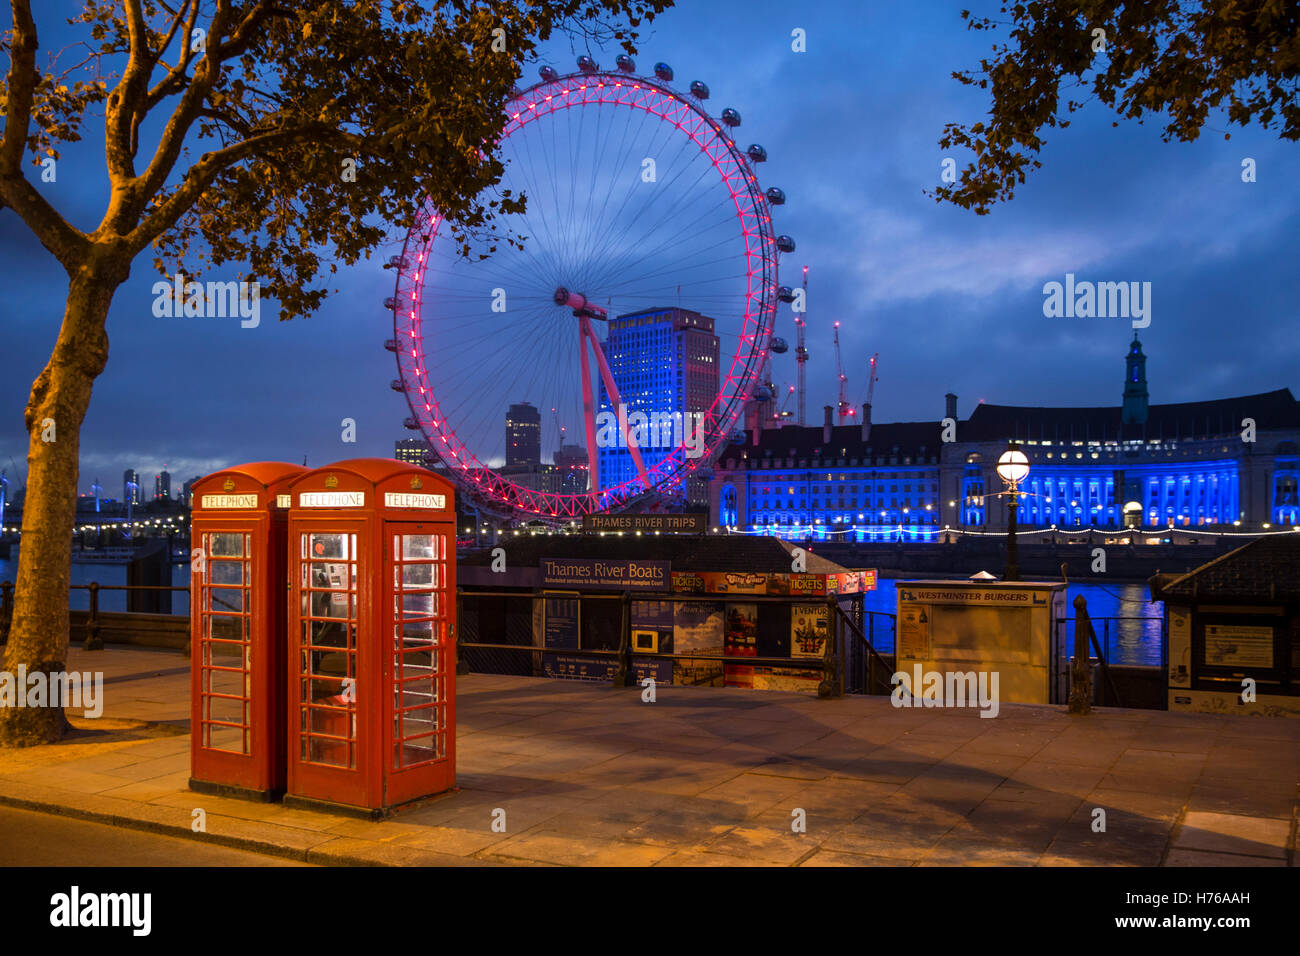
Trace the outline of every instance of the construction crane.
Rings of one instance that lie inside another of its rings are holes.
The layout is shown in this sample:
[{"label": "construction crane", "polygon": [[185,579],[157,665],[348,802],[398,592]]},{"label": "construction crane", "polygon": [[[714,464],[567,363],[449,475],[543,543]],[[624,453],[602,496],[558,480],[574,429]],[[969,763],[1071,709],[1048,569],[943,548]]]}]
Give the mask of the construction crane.
[{"label": "construction crane", "polygon": [[878,361],[879,353],[874,353],[869,361],[869,381],[866,402],[869,406],[873,403],[874,387],[877,380]]},{"label": "construction crane", "polygon": [[838,332],[841,323],[837,320],[834,324],[834,347],[837,370],[838,384],[838,412],[840,420],[853,417],[854,411],[847,401],[846,391],[847,387],[847,375],[845,374],[841,358],[841,352]]},{"label": "construction crane", "polygon": [[802,426],[806,425],[806,363],[808,359],[808,352],[805,345],[808,275],[808,265],[802,268],[803,311],[795,311],[795,321],[797,332],[796,359],[797,364],[798,424]]},{"label": "construction crane", "polygon": [[790,400],[794,395],[797,388],[793,385],[789,385],[786,393],[773,415],[773,419],[779,421],[790,417],[794,414],[789,409]]}]

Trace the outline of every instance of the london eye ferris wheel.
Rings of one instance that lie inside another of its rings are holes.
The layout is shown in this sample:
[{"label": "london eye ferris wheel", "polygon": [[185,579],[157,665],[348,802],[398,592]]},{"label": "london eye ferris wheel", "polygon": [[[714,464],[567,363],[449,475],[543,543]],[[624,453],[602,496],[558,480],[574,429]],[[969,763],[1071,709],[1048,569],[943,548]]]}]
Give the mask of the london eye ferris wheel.
[{"label": "london eye ferris wheel", "polygon": [[[732,441],[747,406],[755,401],[770,346],[778,295],[778,259],[795,244],[774,230],[771,210],[786,200],[780,189],[761,189],[755,170],[767,157],[762,145],[738,146],[733,136],[742,119],[733,108],[714,117],[704,108],[710,90],[698,80],[678,91],[669,65],[657,63],[652,77],[638,75],[632,58],[622,54],[609,72],[584,55],[571,75],[543,66],[540,82],[511,96],[506,106],[499,152],[506,169],[499,187],[526,198],[526,211],[501,218],[522,247],[465,250],[447,235],[440,211],[427,202],[407,231],[401,252],[389,262],[396,271],[394,295],[384,303],[393,315],[394,335],[386,345],[396,355],[399,377],[392,383],[410,405],[406,426],[421,433],[437,461],[476,507],[511,518],[560,521],[622,509],[649,493],[680,497],[689,478],[706,476],[716,454]],[[525,403],[535,409],[539,467],[521,469],[511,461],[506,414]],[[656,433],[634,428],[637,413],[688,425]],[[684,357],[679,330],[684,321],[694,333]],[[623,458],[621,469],[611,468],[610,446]],[[582,464],[557,481],[557,468]],[[549,467],[553,480],[538,480]]]}]

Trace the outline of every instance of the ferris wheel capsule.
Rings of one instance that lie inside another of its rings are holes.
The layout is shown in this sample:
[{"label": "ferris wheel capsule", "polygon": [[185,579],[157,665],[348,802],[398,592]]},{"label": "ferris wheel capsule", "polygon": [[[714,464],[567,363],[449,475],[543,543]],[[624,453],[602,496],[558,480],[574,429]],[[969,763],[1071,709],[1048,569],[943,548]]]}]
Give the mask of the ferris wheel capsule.
[{"label": "ferris wheel capsule", "polygon": [[767,152],[764,147],[759,144],[752,144],[746,148],[746,152],[750,159],[755,162],[765,162],[767,159]]},{"label": "ferris wheel capsule", "polygon": [[630,74],[635,72],[635,61],[628,54],[620,54],[616,59],[616,66],[622,72]]},{"label": "ferris wheel capsule", "polygon": [[690,85],[690,91],[691,95],[700,100],[707,100],[710,94],[708,86],[701,81],[693,81]]},{"label": "ferris wheel capsule", "polygon": [[781,286],[778,291],[778,298],[781,302],[788,303],[792,303],[795,297],[793,289],[789,286]]},{"label": "ferris wheel capsule", "polygon": [[403,382],[399,379],[395,379],[390,382],[390,388],[396,392],[404,392],[405,388]]},{"label": "ferris wheel capsule", "polygon": [[555,82],[558,78],[558,73],[553,67],[547,66],[542,66],[539,70],[539,75],[544,82]]},{"label": "ferris wheel capsule", "polygon": [[665,82],[672,82],[674,75],[672,68],[667,64],[663,62],[655,63],[654,72],[657,78]]},{"label": "ferris wheel capsule", "polygon": [[786,196],[782,189],[775,187],[770,187],[765,194],[767,199],[770,204],[775,206],[782,205],[786,202]]},{"label": "ferris wheel capsule", "polygon": [[787,235],[781,235],[776,238],[775,243],[777,247],[781,252],[788,253],[795,251],[796,246],[794,239]]},{"label": "ferris wheel capsule", "polygon": [[593,58],[587,55],[580,55],[577,60],[577,65],[580,71],[585,74],[594,74],[598,68]]},{"label": "ferris wheel capsule", "polygon": [[723,123],[729,127],[735,128],[741,125],[741,116],[735,109],[727,108],[722,111],[721,118]]},{"label": "ferris wheel capsule", "polygon": [[770,401],[773,396],[772,390],[765,385],[763,385],[754,390],[753,396],[755,400],[762,402]]},{"label": "ferris wheel capsule", "polygon": [[776,354],[785,354],[788,350],[788,344],[785,339],[778,337],[773,337],[770,341],[769,345],[770,351]]}]

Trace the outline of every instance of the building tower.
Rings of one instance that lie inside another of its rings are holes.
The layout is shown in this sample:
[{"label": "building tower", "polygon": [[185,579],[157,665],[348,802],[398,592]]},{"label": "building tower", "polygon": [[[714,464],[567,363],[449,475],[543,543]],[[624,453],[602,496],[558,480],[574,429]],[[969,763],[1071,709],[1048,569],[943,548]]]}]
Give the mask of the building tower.
[{"label": "building tower", "polygon": [[164,500],[169,501],[171,497],[170,473],[166,469],[155,475],[154,490],[154,500]]},{"label": "building tower", "polygon": [[[709,409],[719,390],[719,341],[712,318],[678,306],[620,315],[610,320],[604,351],[629,417],[638,411],[650,419],[646,439],[640,449],[646,469],[651,469],[672,453],[673,449],[702,426],[703,414]],[[618,432],[610,446],[598,449],[600,488],[609,488],[637,477],[636,467]],[[685,497],[690,504],[707,503],[707,481],[693,476],[686,480]],[[598,394],[599,410],[618,418],[602,379]]]},{"label": "building tower", "polygon": [[510,404],[506,419],[506,467],[539,465],[541,460],[541,426],[540,411],[529,402]]},{"label": "building tower", "polygon": [[1146,423],[1148,414],[1148,393],[1146,373],[1146,358],[1142,350],[1136,331],[1126,358],[1126,370],[1122,412],[1122,425],[1142,425]]},{"label": "building tower", "polygon": [[394,441],[394,459],[427,468],[426,459],[432,453],[427,441],[422,438],[407,438]]},{"label": "building tower", "polygon": [[123,474],[123,496],[122,500],[124,504],[141,505],[141,496],[138,472],[132,469],[126,469]]}]

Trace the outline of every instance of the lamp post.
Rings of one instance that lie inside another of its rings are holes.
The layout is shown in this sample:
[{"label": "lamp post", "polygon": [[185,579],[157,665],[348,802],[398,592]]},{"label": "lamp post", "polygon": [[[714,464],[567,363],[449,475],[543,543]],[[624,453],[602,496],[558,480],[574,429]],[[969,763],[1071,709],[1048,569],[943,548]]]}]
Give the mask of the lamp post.
[{"label": "lamp post", "polygon": [[1018,485],[1028,475],[1029,465],[1027,457],[1012,444],[999,458],[996,467],[997,473],[1008,487],[1008,531],[1006,567],[1004,581],[1019,581],[1017,525],[1018,495]]}]

